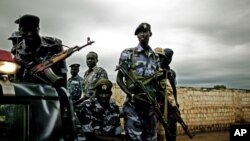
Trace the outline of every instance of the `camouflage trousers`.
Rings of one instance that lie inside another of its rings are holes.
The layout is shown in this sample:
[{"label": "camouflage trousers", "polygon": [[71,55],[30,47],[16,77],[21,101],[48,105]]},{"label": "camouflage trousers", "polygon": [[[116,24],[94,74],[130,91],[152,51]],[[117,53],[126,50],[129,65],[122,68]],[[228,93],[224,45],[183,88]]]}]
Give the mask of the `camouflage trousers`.
[{"label": "camouflage trousers", "polygon": [[[157,141],[157,129],[156,131],[157,123],[157,119],[153,111],[153,109],[152,107],[146,110],[141,110],[136,109],[136,107],[133,102],[127,101],[124,104],[123,110],[124,116],[124,127],[126,135],[126,141]],[[143,106],[145,105],[140,105]]]}]

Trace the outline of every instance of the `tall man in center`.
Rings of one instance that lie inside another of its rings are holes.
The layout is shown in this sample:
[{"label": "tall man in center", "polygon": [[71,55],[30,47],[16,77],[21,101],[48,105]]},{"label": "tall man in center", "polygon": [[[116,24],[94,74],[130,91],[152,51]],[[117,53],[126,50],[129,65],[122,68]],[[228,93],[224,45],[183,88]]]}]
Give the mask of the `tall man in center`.
[{"label": "tall man in center", "polygon": [[[127,98],[123,108],[124,117],[125,125],[126,139],[129,141],[157,141],[157,134],[156,130],[157,120],[155,115],[153,111],[153,106],[146,103],[144,105],[143,101],[138,101],[136,97],[143,99],[143,92],[137,90],[133,85],[126,75],[124,75],[119,69],[117,76],[117,83],[123,91],[127,94]],[[148,23],[141,23],[136,29],[134,34],[138,37],[139,43],[136,47],[132,48],[127,48],[121,53],[119,61],[119,65],[126,69],[129,74],[137,80],[141,81],[145,86],[147,90],[151,95],[151,97],[155,98],[155,91],[154,93],[156,81],[153,77],[160,67],[160,63],[159,56],[156,54],[154,52],[149,45],[149,38],[152,36],[151,27]],[[152,77],[151,81],[144,82],[145,79],[150,78],[148,77]]]}]

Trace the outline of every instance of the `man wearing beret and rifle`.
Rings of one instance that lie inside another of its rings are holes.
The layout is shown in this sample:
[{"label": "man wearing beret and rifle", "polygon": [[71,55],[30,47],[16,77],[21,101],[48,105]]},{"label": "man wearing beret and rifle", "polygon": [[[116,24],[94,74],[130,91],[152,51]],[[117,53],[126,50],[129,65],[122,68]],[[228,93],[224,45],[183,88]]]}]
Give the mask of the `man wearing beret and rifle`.
[{"label": "man wearing beret and rifle", "polygon": [[[157,103],[150,103],[156,99],[155,88],[156,80],[154,79],[154,75],[160,67],[160,63],[159,56],[155,54],[149,45],[149,38],[152,36],[151,27],[148,23],[141,23],[136,29],[134,34],[138,37],[139,43],[136,47],[132,48],[128,48],[123,51],[120,56],[119,62],[119,66],[117,68],[118,72],[117,77],[117,83],[123,91],[127,94],[127,98],[123,108],[124,117],[125,125],[126,141],[157,141],[157,134],[156,130],[157,120],[157,115],[155,114],[154,107]],[[150,101],[148,104],[147,101]],[[142,83],[135,83],[140,82]]]}]

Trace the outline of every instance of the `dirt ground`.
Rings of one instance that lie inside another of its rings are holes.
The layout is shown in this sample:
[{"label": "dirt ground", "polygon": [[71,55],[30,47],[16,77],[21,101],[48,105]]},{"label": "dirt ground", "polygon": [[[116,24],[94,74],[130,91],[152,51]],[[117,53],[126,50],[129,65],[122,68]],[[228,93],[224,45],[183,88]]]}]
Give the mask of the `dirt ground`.
[{"label": "dirt ground", "polygon": [[216,132],[212,132],[200,133],[196,133],[194,138],[192,139],[191,139],[186,135],[178,135],[176,141],[229,141],[229,131],[220,131]]}]

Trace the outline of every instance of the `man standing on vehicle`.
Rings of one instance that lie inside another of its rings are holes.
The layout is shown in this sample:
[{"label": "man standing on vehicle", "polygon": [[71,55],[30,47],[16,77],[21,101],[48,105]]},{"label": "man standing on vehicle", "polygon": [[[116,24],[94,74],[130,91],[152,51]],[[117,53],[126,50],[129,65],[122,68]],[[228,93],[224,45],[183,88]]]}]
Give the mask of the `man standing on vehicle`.
[{"label": "man standing on vehicle", "polygon": [[[125,124],[126,140],[131,141],[157,141],[157,135],[156,130],[157,120],[153,110],[153,106],[136,99],[135,96],[139,99],[144,99],[145,93],[137,89],[131,82],[126,75],[124,75],[119,69],[117,76],[117,83],[120,87],[127,95],[127,99],[125,103],[123,108],[124,118]],[[149,38],[152,36],[151,27],[148,23],[141,23],[136,29],[134,34],[136,35],[139,41],[138,47],[130,48],[126,49],[121,53],[119,61],[119,65],[126,69],[130,76],[142,82],[153,99],[155,99],[155,80],[153,76],[158,70],[160,66],[160,61],[158,55],[154,53],[149,44]],[[151,77],[150,81],[145,82],[144,79]]]},{"label": "man standing on vehicle", "polygon": [[[66,88],[67,79],[67,75],[66,61],[62,61],[58,63],[53,65],[49,68],[45,70],[40,76],[40,74],[35,76],[30,74],[30,69],[47,59],[63,50],[62,41],[58,39],[50,37],[41,37],[39,34],[40,27],[39,29],[40,18],[34,15],[24,15],[18,19],[14,22],[19,25],[19,32],[22,38],[19,44],[18,48],[13,54],[18,64],[21,65],[21,68],[17,75],[17,79],[21,81],[27,82],[40,83],[50,84],[58,87],[62,86]],[[15,50],[14,48],[11,50]]]},{"label": "man standing on vehicle", "polygon": [[[75,138],[75,128],[73,118],[73,111],[72,102],[68,95],[66,90],[67,86],[67,72],[66,61],[64,60],[54,64],[51,67],[47,68],[41,72],[34,74],[30,73],[32,69],[36,66],[49,59],[53,56],[63,51],[62,41],[56,38],[50,37],[43,37],[39,35],[40,27],[39,29],[40,18],[34,15],[23,15],[14,22],[19,25],[18,31],[20,34],[22,39],[18,45],[16,50],[13,54],[17,63],[21,66],[16,76],[17,81],[24,82],[34,83],[39,84],[47,84],[53,86],[56,90],[60,98],[60,110],[62,117],[61,121],[64,129],[63,131],[63,135],[65,138],[67,140]],[[45,86],[41,85],[39,86]]]}]

